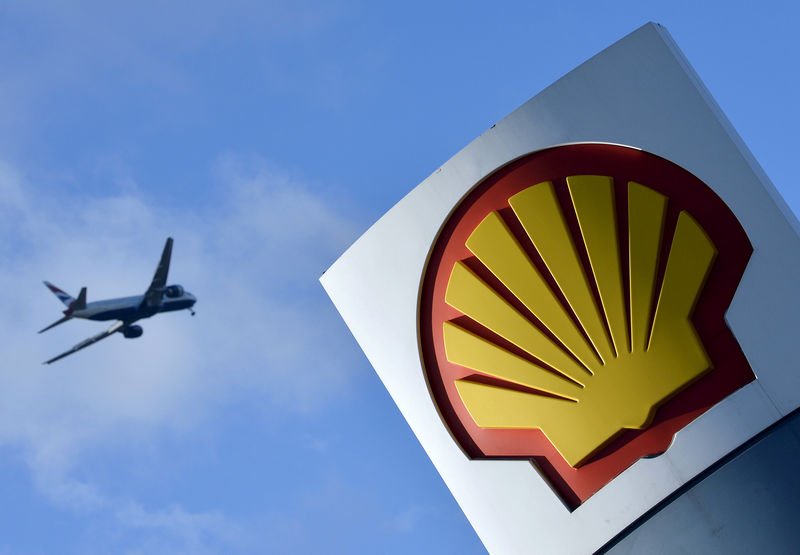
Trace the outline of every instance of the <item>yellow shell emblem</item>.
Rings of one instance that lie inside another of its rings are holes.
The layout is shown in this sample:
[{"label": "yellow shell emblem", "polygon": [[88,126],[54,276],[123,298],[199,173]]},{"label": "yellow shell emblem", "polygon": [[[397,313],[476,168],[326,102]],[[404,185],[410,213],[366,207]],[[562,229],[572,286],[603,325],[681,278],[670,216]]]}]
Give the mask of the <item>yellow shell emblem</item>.
[{"label": "yellow shell emblem", "polygon": [[[580,175],[566,178],[592,274],[587,277],[550,181],[534,185],[509,198],[510,206],[553,277],[574,315],[570,315],[497,212],[488,214],[467,240],[467,248],[553,335],[544,333],[460,261],[454,266],[447,285],[445,302],[542,362],[538,365],[450,322],[444,322],[444,342],[448,361],[549,395],[544,395],[466,380],[457,380],[457,389],[473,420],[483,428],[539,428],[572,467],[579,466],[625,428],[640,429],[649,425],[658,406],[712,368],[710,362],[689,318],[717,252],[707,235],[686,211],[680,213],[660,285],[657,280],[657,265],[662,245],[667,199],[659,193],[635,182],[628,183],[628,278],[623,280],[612,178],[604,176]],[[595,303],[594,285],[601,302]]]}]

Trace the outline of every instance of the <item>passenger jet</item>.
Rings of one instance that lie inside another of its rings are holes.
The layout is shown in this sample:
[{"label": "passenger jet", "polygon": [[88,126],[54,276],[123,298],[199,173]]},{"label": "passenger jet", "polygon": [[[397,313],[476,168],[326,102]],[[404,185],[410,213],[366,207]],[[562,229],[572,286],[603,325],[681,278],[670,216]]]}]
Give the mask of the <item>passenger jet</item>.
[{"label": "passenger jet", "polygon": [[63,353],[45,362],[49,364],[97,342],[117,332],[121,333],[127,338],[135,338],[141,336],[143,332],[142,327],[133,323],[139,320],[150,317],[158,313],[187,309],[194,315],[193,306],[197,299],[180,285],[166,285],[172,250],[173,240],[170,236],[167,240],[154,276],[146,292],[142,295],[98,301],[86,303],[86,287],[82,287],[77,300],[49,282],[43,282],[67,307],[62,318],[38,332],[41,333],[74,318],[81,318],[100,321],[117,320],[111,327],[99,334],[85,340]]}]

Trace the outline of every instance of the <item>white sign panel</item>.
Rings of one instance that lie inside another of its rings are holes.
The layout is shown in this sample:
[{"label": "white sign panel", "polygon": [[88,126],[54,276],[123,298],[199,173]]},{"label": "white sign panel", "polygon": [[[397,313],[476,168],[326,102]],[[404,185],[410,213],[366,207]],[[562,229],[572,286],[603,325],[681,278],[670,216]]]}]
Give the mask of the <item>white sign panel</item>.
[{"label": "white sign panel", "polygon": [[[557,81],[471,143],[407,195],[342,255],[320,281],[488,550],[494,553],[589,552],[600,548],[647,511],[719,459],[800,405],[800,380],[794,348],[800,310],[800,226],[662,26],[648,23]],[[589,391],[625,357],[636,358],[637,340],[649,354],[659,351],[669,379],[657,373],[642,386],[625,379],[593,396],[594,410],[573,418],[574,408],[588,406]],[[643,403],[640,416],[624,416],[629,401]],[[529,406],[567,407],[558,419],[551,418],[556,409],[528,410]],[[728,333],[729,343],[716,341]]]}]

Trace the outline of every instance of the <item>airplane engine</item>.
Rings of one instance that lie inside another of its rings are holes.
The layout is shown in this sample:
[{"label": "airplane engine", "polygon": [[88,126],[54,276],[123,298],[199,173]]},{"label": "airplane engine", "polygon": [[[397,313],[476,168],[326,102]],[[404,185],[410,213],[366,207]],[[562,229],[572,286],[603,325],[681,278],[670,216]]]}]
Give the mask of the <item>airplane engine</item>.
[{"label": "airplane engine", "polygon": [[182,286],[175,284],[176,285],[171,285],[167,287],[164,291],[166,296],[171,298],[175,298],[180,297],[184,294],[184,290]]},{"label": "airplane engine", "polygon": [[140,337],[143,333],[143,328],[138,325],[130,325],[123,329],[123,333],[124,337],[129,338],[135,338]]}]

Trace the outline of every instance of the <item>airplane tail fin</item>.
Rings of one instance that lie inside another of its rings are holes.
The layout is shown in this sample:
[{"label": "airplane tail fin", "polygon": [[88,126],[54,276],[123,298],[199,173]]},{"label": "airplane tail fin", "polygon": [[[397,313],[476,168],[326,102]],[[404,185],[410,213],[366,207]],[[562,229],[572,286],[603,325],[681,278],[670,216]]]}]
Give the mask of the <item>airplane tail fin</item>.
[{"label": "airplane tail fin", "polygon": [[38,333],[41,333],[50,329],[69,320],[73,318],[72,315],[66,315],[57,321],[39,331]]},{"label": "airplane tail fin", "polygon": [[54,285],[47,281],[43,282],[50,291],[55,295],[56,295],[61,302],[68,307],[73,303],[76,299],[72,297],[68,294]]},{"label": "airplane tail fin", "polygon": [[57,296],[62,303],[67,306],[67,310],[63,311],[65,315],[70,316],[74,311],[86,309],[86,297],[87,287],[82,288],[77,299],[74,298],[62,290],[45,280],[44,283],[53,294]]},{"label": "airplane tail fin", "polygon": [[69,306],[70,311],[82,310],[86,308],[86,302],[87,288],[83,286],[77,299],[74,303]]}]

